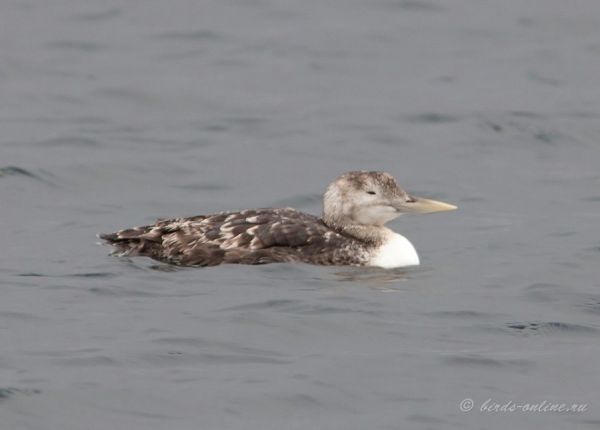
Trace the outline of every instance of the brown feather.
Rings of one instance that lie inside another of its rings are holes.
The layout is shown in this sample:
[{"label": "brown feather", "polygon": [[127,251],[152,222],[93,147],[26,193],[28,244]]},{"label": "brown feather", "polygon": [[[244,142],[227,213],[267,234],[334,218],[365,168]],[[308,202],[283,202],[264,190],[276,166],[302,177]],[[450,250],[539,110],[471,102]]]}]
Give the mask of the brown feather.
[{"label": "brown feather", "polygon": [[203,215],[187,218],[181,218],[158,220],[157,224],[122,230],[115,233],[100,235],[101,238],[115,246],[118,253],[129,255],[141,255],[173,264],[191,266],[209,266],[224,263],[255,264],[301,261],[317,264],[364,264],[367,257],[365,252],[347,253],[351,249],[360,251],[364,246],[352,238],[332,230],[324,224],[320,218],[290,208],[276,209],[267,208]]}]

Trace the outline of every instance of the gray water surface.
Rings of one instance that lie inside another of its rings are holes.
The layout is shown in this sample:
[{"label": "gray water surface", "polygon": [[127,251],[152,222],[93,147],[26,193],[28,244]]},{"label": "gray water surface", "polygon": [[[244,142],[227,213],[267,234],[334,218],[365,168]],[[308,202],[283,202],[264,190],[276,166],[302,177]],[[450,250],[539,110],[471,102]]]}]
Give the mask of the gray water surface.
[{"label": "gray water surface", "polygon": [[[599,428],[600,416],[600,3],[595,1],[471,0],[169,1],[4,1],[0,5],[0,206],[2,255],[0,263],[0,429],[17,429],[526,429]],[[413,241],[422,258],[421,267],[394,271],[300,265],[228,266],[204,269],[173,269],[146,259],[117,259],[96,242],[95,234],[151,222],[159,218],[250,207],[289,206],[319,214],[321,192],[335,176],[350,169],[388,170],[410,192],[455,203],[459,212],[401,218],[390,225]],[[586,403],[584,413],[481,411],[488,398],[500,404]],[[458,405],[467,397],[475,402],[471,412],[462,412]]]}]

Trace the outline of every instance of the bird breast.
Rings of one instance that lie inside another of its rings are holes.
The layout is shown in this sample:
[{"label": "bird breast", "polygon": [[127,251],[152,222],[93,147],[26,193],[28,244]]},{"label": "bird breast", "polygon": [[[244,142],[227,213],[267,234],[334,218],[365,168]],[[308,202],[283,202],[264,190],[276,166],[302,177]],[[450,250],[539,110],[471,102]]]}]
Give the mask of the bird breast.
[{"label": "bird breast", "polygon": [[408,239],[398,233],[390,232],[391,233],[386,241],[374,252],[369,264],[369,265],[388,269],[402,267],[419,265],[420,263],[419,257],[414,247]]}]

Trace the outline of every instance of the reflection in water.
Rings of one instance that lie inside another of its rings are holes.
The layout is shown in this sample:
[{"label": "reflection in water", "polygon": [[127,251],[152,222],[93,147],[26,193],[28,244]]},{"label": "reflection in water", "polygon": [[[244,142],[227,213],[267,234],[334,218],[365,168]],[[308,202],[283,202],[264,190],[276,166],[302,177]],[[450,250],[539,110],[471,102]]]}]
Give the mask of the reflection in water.
[{"label": "reflection in water", "polygon": [[411,271],[412,270],[404,268],[391,269],[371,268],[356,268],[346,268],[334,273],[337,281],[348,282],[358,282],[367,283],[373,287],[384,287],[387,289],[392,289],[389,284],[400,281],[409,280]]},{"label": "reflection in water", "polygon": [[174,272],[178,270],[181,270],[181,268],[176,266],[164,264],[154,264],[147,267],[149,269],[161,272]]}]

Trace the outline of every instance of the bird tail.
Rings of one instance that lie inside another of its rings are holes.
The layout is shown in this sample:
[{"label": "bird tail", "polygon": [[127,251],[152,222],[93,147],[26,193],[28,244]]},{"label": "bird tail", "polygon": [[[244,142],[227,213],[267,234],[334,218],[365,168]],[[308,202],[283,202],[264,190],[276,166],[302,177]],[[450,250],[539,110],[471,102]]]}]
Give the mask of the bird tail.
[{"label": "bird tail", "polygon": [[142,255],[153,254],[155,242],[149,233],[151,232],[153,226],[142,226],[118,231],[113,233],[101,233],[97,235],[98,238],[115,247],[113,254],[124,255]]}]

